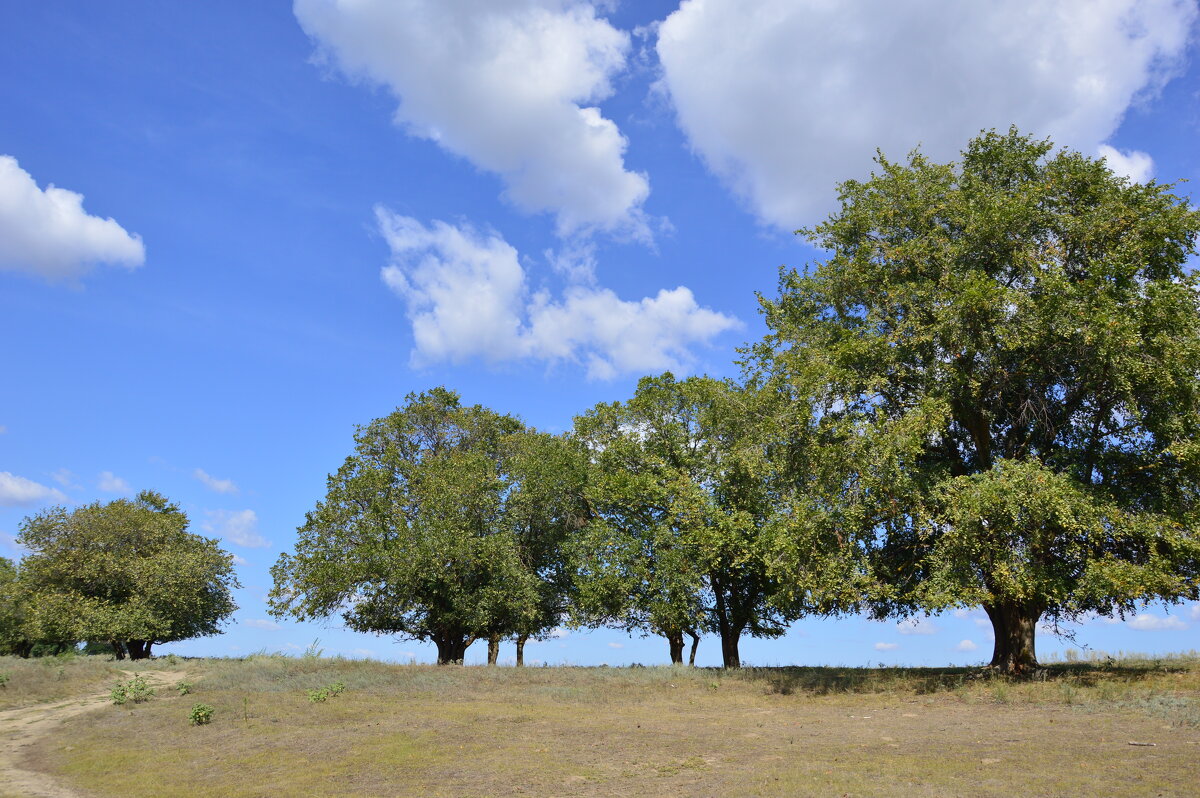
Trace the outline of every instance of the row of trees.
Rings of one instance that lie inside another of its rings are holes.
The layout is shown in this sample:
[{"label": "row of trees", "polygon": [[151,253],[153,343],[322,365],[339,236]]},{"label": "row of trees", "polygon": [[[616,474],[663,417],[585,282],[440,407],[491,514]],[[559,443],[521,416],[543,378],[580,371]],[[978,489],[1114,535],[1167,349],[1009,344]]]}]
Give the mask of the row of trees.
[{"label": "row of trees", "polygon": [[70,648],[83,641],[108,646],[118,659],[151,657],[153,645],[219,633],[219,625],[236,610],[231,591],[238,586],[231,556],[220,548],[216,540],[189,533],[187,515],[161,495],[147,490],[130,499],[84,505],[70,511],[58,506],[25,520],[16,542],[29,550],[18,566],[0,557],[0,653],[22,655]]},{"label": "row of trees", "polygon": [[864,611],[882,618],[982,605],[996,632],[992,666],[1016,674],[1034,668],[1036,624],[1132,611],[1140,601],[1196,599],[1200,593],[1200,538],[1196,531],[1200,475],[1200,302],[1188,259],[1195,254],[1200,214],[1163,184],[1133,184],[1095,160],[1010,131],[976,137],[956,164],[935,164],[916,152],[901,164],[882,157],[872,178],[841,185],[841,210],[805,235],[830,255],[805,271],[782,271],[778,298],[761,300],[769,335],[744,353],[744,380],[645,378],[629,401],[600,405],[578,418],[571,433],[552,437],[439,389],[410,397],[403,408],[358,430],[354,454],[329,479],[328,494],[300,528],[296,549],[275,565],[271,611],[306,619],[340,614],[352,628],[434,641],[440,662],[458,661],[473,640],[514,637],[519,645],[562,624],[603,624],[665,636],[674,662],[705,632],[719,635],[725,665],[737,667],[740,637],[777,635],[797,616]]}]

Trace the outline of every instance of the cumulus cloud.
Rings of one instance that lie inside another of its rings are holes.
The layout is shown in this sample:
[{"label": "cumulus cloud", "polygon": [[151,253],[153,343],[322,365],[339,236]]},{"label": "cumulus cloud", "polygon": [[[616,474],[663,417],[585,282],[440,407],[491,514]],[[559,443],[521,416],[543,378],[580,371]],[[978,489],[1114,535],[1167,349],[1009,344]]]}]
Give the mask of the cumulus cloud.
[{"label": "cumulus cloud", "polygon": [[[980,129],[1017,127],[1093,154],[1112,135],[1133,102],[1152,95],[1178,71],[1196,15],[1196,4],[1187,0],[1007,0],[955,3],[914,0],[886,3],[811,0],[687,0],[661,24],[656,47],[664,71],[660,86],[669,94],[681,128],[706,165],[746,201],[763,222],[789,229],[815,222],[834,208],[836,182],[868,176],[876,148],[897,159],[918,145],[932,158],[949,161]],[[1138,175],[1149,168],[1149,158],[1134,152],[1109,161]]]},{"label": "cumulus cloud", "polygon": [[1134,630],[1143,631],[1184,630],[1188,628],[1188,624],[1173,616],[1159,617],[1149,613],[1140,613],[1125,623]]},{"label": "cumulus cloud", "polygon": [[556,627],[549,633],[549,637],[556,639],[561,639],[569,636],[570,631],[562,627]]},{"label": "cumulus cloud", "polygon": [[502,178],[508,198],[526,211],[555,213],[561,234],[601,228],[647,236],[641,206],[650,189],[646,176],[624,168],[626,140],[612,120],[604,118],[595,104],[612,94],[612,78],[624,70],[631,39],[597,15],[591,3],[580,0],[306,0],[294,0],[294,15],[325,57],[352,78],[387,87],[399,101],[394,120],[411,134],[434,142],[446,150]]},{"label": "cumulus cloud", "polygon": [[884,642],[878,642],[874,644],[874,649],[878,651],[890,651],[898,649],[899,645],[898,643]]},{"label": "cumulus cloud", "polygon": [[239,489],[236,484],[230,479],[219,479],[212,476],[200,468],[196,468],[193,473],[194,477],[210,489],[218,493],[227,494],[237,494]]},{"label": "cumulus cloud", "polygon": [[270,620],[264,619],[248,619],[242,621],[241,625],[251,628],[270,631],[277,630],[281,628],[279,624]]},{"label": "cumulus cloud", "polygon": [[608,647],[615,649],[622,649],[624,646],[624,644],[619,642],[608,642]]},{"label": "cumulus cloud", "polygon": [[909,635],[931,635],[937,633],[940,629],[929,618],[913,617],[897,622],[896,627],[900,634]]},{"label": "cumulus cloud", "polygon": [[257,532],[257,515],[253,510],[247,509],[238,511],[218,510],[206,511],[207,520],[201,524],[201,528],[206,532],[243,547],[258,548],[270,546],[269,542]]},{"label": "cumulus cloud", "polygon": [[584,364],[591,379],[609,379],[621,373],[672,369],[686,372],[694,359],[691,348],[740,325],[736,319],[699,306],[687,287],[660,290],[656,296],[632,301],[622,299],[609,289],[586,285],[569,285],[560,298],[543,291],[531,292],[517,250],[497,235],[487,235],[434,220],[428,227],[414,219],[377,208],[378,222],[392,252],[391,263],[380,273],[386,285],[405,300],[414,338],[413,362],[416,366],[441,361],[458,362],[477,358],[493,363],[526,359]]},{"label": "cumulus cloud", "polygon": [[110,471],[102,471],[99,475],[97,481],[97,486],[99,490],[112,493],[128,493],[132,490],[130,484],[124,479],[116,475]]},{"label": "cumulus cloud", "polygon": [[1144,152],[1138,151],[1122,151],[1106,144],[1098,147],[1098,154],[1104,158],[1110,169],[1136,183],[1145,183],[1153,176],[1154,166],[1151,156]]},{"label": "cumulus cloud", "polygon": [[962,639],[955,647],[955,651],[966,652],[971,652],[977,650],[978,647],[976,643],[969,639]]},{"label": "cumulus cloud", "polygon": [[0,506],[14,507],[19,506],[30,506],[53,501],[60,502],[66,502],[66,496],[58,490],[17,475],[5,471],[0,473]]},{"label": "cumulus cloud", "polygon": [[15,158],[0,154],[0,269],[35,274],[51,280],[71,280],[80,277],[95,265],[103,263],[134,269],[144,264],[145,250],[140,237],[129,233],[114,220],[91,215],[83,209],[83,195],[51,185],[42,190],[29,173],[22,169]]}]

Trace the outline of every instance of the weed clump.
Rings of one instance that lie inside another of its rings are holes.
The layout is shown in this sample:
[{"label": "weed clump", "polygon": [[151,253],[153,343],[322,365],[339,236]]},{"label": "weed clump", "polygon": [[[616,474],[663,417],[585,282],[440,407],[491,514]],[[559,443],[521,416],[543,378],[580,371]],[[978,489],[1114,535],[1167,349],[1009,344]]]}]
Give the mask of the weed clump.
[{"label": "weed clump", "polygon": [[189,714],[189,718],[191,725],[195,726],[204,725],[211,723],[215,709],[210,705],[200,703],[194,704]]},{"label": "weed clump", "polygon": [[122,705],[130,701],[134,703],[141,703],[149,700],[154,695],[154,691],[145,678],[140,675],[136,675],[127,681],[114,686],[110,694],[112,703],[116,705]]},{"label": "weed clump", "polygon": [[338,695],[345,690],[345,684],[340,680],[318,689],[308,690],[307,693],[308,700],[313,703],[320,703],[324,702],[330,698]]},{"label": "weed clump", "polygon": [[185,696],[191,693],[193,687],[192,683],[188,682],[180,682],[176,688],[178,691],[180,696]]}]

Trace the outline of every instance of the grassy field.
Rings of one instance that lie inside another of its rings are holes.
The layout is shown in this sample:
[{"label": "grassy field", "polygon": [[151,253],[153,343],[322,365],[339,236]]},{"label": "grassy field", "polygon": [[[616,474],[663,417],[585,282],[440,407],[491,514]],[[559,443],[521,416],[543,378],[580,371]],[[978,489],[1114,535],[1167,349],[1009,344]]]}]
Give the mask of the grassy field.
[{"label": "grassy field", "polygon": [[[181,660],[170,666],[193,674],[194,692],[184,698],[166,690],[144,705],[105,708],[79,717],[27,750],[26,767],[54,773],[87,794],[125,797],[174,795],[185,789],[208,796],[713,795],[996,796],[1030,795],[1179,796],[1200,794],[1200,657],[1056,664],[1030,683],[980,678],[966,669],[750,668],[734,672],[681,668],[439,668],[329,659],[257,656],[241,660]],[[216,709],[211,725],[190,726],[188,712],[199,701]],[[345,692],[314,704],[305,692],[341,681]],[[113,664],[64,661],[66,674]],[[14,675],[5,691],[22,689]]]}]

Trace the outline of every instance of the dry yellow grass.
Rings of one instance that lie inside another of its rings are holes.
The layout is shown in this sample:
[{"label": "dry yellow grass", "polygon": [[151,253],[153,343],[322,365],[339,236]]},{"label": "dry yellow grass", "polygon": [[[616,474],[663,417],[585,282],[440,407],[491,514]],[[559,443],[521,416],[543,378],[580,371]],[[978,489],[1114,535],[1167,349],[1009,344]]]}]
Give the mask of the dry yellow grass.
[{"label": "dry yellow grass", "polygon": [[[197,674],[192,696],[163,696],[138,707],[109,707],[76,720],[32,749],[27,765],[59,774],[69,783],[98,796],[163,796],[187,790],[210,796],[702,795],[1107,795],[1196,795],[1200,776],[1200,663],[1196,659],[1055,667],[1041,680],[1025,683],[971,679],[969,671],[938,669],[756,669],[730,673],[682,668],[445,668],[258,656],[245,661],[190,661],[182,665]],[[304,691],[337,680],[347,684],[346,692],[323,703],[310,703]],[[187,713],[195,702],[211,703],[217,712],[210,726],[190,727]]]}]

